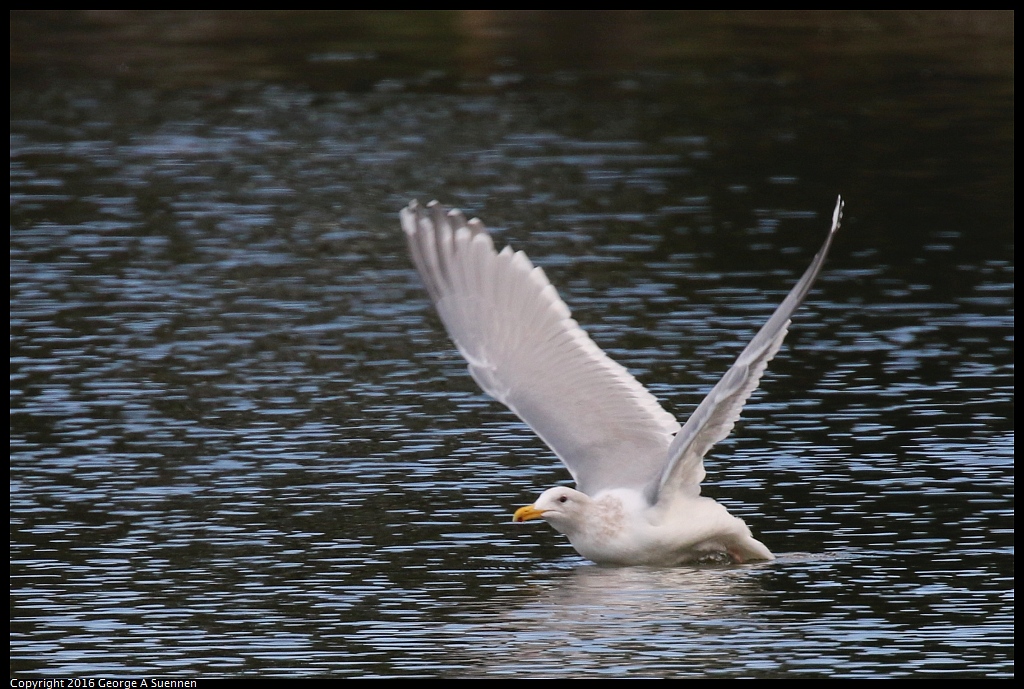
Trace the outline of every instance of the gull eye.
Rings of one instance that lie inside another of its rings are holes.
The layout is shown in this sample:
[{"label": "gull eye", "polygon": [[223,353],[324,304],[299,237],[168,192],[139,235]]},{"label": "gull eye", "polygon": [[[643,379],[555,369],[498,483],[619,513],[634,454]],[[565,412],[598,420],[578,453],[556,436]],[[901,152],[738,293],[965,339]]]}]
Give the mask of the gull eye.
[{"label": "gull eye", "polygon": [[558,498],[558,502],[563,503],[567,502],[568,501],[568,497],[564,495],[563,495]]}]

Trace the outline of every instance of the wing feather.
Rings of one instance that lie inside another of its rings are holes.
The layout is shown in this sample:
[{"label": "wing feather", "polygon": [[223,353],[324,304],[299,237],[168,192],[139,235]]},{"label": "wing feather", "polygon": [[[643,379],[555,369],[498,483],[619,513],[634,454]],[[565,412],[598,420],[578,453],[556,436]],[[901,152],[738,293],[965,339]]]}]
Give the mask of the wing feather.
[{"label": "wing feather", "polygon": [[507,406],[530,426],[566,465],[581,491],[593,495],[607,488],[631,487],[650,493],[664,475],[667,452],[679,424],[625,368],[611,360],[578,325],[541,268],[534,267],[524,253],[505,248],[497,252],[482,223],[475,219],[467,223],[460,212],[447,213],[435,202],[424,209],[414,202],[400,214],[415,265],[445,326],[469,366],[470,373],[483,390]]},{"label": "wing feather", "polygon": [[668,451],[668,458],[658,493],[658,501],[664,496],[670,499],[679,493],[694,495],[699,493],[701,481],[706,477],[702,459],[714,445],[729,435],[739,417],[745,403],[756,388],[767,365],[779,349],[787,333],[791,316],[803,301],[819,274],[840,224],[844,204],[840,196],[837,200],[829,233],[822,246],[803,275],[784,300],[739,356],[733,365],[700,404],[673,440]]}]

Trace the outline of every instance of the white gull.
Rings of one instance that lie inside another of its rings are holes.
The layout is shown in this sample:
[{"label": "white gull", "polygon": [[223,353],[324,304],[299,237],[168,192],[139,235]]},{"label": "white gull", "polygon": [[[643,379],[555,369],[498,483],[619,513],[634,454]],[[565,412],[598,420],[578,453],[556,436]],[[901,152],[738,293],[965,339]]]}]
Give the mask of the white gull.
[{"label": "white gull", "polygon": [[417,269],[446,328],[480,387],[530,426],[565,464],[576,483],[576,489],[560,486],[545,490],[533,504],[515,511],[515,522],[542,518],[566,536],[580,555],[598,564],[668,566],[690,562],[731,560],[738,563],[775,558],[767,547],[753,537],[746,524],[713,499],[700,496],[700,484],[706,474],[702,460],[713,445],[728,436],[768,364],[783,342],[792,314],[806,297],[821,269],[840,222],[844,203],[838,198],[827,238],[804,275],[682,427],[623,366],[611,360],[578,325],[540,267],[534,267],[524,253],[507,247],[498,253],[484,225],[477,218],[469,221],[457,209],[447,212],[434,201],[425,210],[414,202],[400,212],[401,222]]}]

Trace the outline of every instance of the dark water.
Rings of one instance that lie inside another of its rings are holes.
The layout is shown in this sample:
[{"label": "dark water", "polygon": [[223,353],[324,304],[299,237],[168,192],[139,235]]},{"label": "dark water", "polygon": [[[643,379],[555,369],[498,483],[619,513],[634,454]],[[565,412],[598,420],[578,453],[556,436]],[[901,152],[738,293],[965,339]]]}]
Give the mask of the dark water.
[{"label": "dark water", "polygon": [[[10,177],[11,673],[16,677],[279,675],[391,676],[764,677],[1014,676],[1014,437],[1013,14],[379,14],[12,13]],[[800,275],[823,238],[836,193],[847,198],[847,219],[825,271],[732,436],[708,456],[705,490],[747,521],[780,560],[740,567],[602,569],[587,564],[547,525],[511,525],[510,512],[569,475],[514,416],[479,393],[430,308],[405,251],[396,213],[412,197],[460,206],[542,265],[593,338],[684,419]]]}]

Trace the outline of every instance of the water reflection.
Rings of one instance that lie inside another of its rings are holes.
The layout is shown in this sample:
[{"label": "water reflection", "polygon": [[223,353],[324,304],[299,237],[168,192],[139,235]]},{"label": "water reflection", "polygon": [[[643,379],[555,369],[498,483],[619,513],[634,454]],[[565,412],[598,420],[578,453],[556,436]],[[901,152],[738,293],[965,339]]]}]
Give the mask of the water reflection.
[{"label": "water reflection", "polygon": [[[744,621],[757,612],[761,592],[751,568],[651,569],[644,568],[612,569],[584,566],[562,576],[543,575],[527,589],[529,601],[509,601],[512,608],[484,619],[478,614],[466,615],[466,622],[443,625],[440,636],[468,672],[523,673],[554,676],[601,666],[606,673],[643,676],[713,674],[725,664],[735,668],[735,657],[726,663],[718,655],[726,652],[726,644],[714,649],[720,635],[733,636],[752,626]],[[696,651],[693,644],[700,637],[704,651]]]}]

